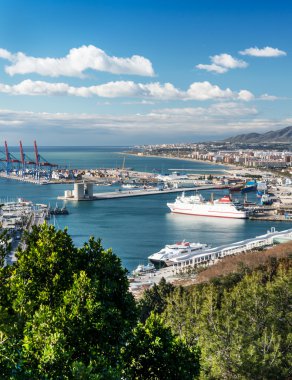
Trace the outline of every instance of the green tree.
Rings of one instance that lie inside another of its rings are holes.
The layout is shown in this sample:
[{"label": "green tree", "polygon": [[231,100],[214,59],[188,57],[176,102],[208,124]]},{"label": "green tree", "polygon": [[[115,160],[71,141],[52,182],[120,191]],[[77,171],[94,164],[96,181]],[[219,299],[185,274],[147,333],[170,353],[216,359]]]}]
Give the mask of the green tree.
[{"label": "green tree", "polygon": [[8,234],[8,231],[6,230],[2,230],[4,231],[0,231],[0,268],[2,268],[4,266],[6,257],[9,252],[10,252],[11,246],[11,240]]},{"label": "green tree", "polygon": [[129,292],[126,270],[121,267],[120,259],[109,250],[103,250],[100,240],[91,239],[81,248],[76,248],[66,230],[58,232],[53,226],[44,225],[34,228],[32,232],[24,237],[24,248],[18,250],[18,261],[7,270],[0,273],[0,283],[6,285],[1,289],[0,312],[0,337],[1,341],[0,356],[1,370],[7,379],[9,373],[13,378],[26,379],[66,379],[77,378],[108,379],[117,378],[117,367],[119,363],[120,348],[126,341],[136,320],[136,309],[133,297]]},{"label": "green tree", "polygon": [[196,285],[188,289],[177,288],[168,298],[167,305],[163,314],[165,324],[171,328],[172,333],[183,339],[189,347],[198,344],[201,351],[201,379],[238,379],[242,380],[257,379],[288,379],[291,374],[291,349],[292,343],[291,322],[292,318],[291,309],[291,258],[278,260],[272,259],[268,264],[253,270],[241,266],[236,273],[215,279],[209,283],[201,285]]},{"label": "green tree", "polygon": [[156,313],[161,314],[164,310],[167,304],[167,298],[174,290],[174,286],[170,283],[166,282],[165,278],[163,276],[158,284],[154,284],[152,288],[146,290],[138,304],[140,319],[144,323],[152,311]]},{"label": "green tree", "polygon": [[290,377],[291,349],[292,339],[290,321],[292,316],[288,306],[291,301],[291,275],[279,269],[277,275],[273,276],[273,281],[266,281],[266,275],[259,271],[247,276],[229,292],[225,291],[220,304],[220,309],[217,305],[217,299],[218,295],[213,287],[208,288],[205,301],[201,313],[201,320],[198,328],[200,332],[199,341],[202,352],[202,366],[207,378],[224,379],[284,379]]},{"label": "green tree", "polygon": [[139,323],[133,332],[133,334],[127,345],[122,350],[122,354],[124,365],[122,372],[125,379],[158,380],[188,380],[197,378],[199,374],[199,354],[197,348],[189,349],[186,345],[180,338],[176,337],[172,334],[170,329],[164,326],[163,321],[161,317],[152,313],[145,323],[146,324]]},{"label": "green tree", "polygon": [[200,320],[200,315],[202,307],[203,299],[201,290],[197,287],[190,290],[182,287],[176,287],[174,291],[167,300],[167,306],[163,314],[163,318],[167,326],[169,326],[174,334],[184,340],[189,347],[196,347],[199,335],[197,328],[198,323]]}]

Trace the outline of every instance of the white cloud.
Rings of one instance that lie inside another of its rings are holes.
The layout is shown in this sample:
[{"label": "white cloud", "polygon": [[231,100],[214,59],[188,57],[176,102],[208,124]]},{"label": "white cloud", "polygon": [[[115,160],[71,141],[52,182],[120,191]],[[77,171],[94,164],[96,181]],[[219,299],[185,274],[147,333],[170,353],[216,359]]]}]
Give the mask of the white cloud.
[{"label": "white cloud", "polygon": [[242,90],[240,91],[239,91],[238,95],[238,99],[241,100],[246,101],[250,101],[254,99],[254,96],[250,91],[246,90]]},{"label": "white cloud", "polygon": [[276,96],[271,95],[267,94],[262,94],[259,98],[260,100],[269,101],[274,101],[278,99],[278,97]]},{"label": "white cloud", "polygon": [[216,65],[217,64],[199,64],[195,66],[199,69],[205,70],[211,72],[215,72],[220,74],[224,73],[228,71],[228,69],[224,67]]},{"label": "white cloud", "polygon": [[286,56],[287,54],[286,52],[278,49],[279,48],[274,48],[270,47],[266,46],[268,47],[261,48],[261,49],[257,47],[249,48],[239,52],[242,55],[246,55],[258,57],[271,57]]},{"label": "white cloud", "polygon": [[233,92],[228,88],[224,90],[222,90],[219,86],[215,85],[212,85],[210,82],[207,81],[203,82],[196,82],[192,84],[191,85],[187,91],[187,95],[188,99],[201,100],[206,100],[222,98],[232,98],[235,96]]},{"label": "white cloud", "polygon": [[11,60],[12,58],[12,54],[8,51],[6,49],[0,48],[0,58],[7,59],[7,60]]},{"label": "white cloud", "polygon": [[212,105],[208,107],[195,107],[173,108],[169,108],[159,109],[151,112],[151,115],[162,115],[186,117],[200,116],[217,117],[221,116],[226,117],[232,117],[247,116],[254,115],[258,113],[257,109],[254,107],[247,107],[242,104],[234,102],[228,102],[226,103],[217,103]]},{"label": "white cloud", "polygon": [[[5,110],[0,110],[1,119],[0,128],[1,136],[12,144],[11,139],[17,143],[20,136],[26,136],[25,144],[30,144],[36,136],[40,145],[56,144],[56,140],[60,145],[81,144],[95,144],[124,143],[129,144],[129,139],[135,143],[142,143],[151,137],[151,141],[156,141],[160,137],[162,142],[167,142],[171,136],[176,141],[186,141],[191,135],[191,140],[203,134],[211,139],[220,134],[246,133],[250,131],[265,131],[284,127],[291,124],[291,119],[265,119],[256,117],[256,109],[247,107],[230,102],[232,103],[220,103],[206,108],[200,107],[196,108],[170,109],[158,110],[148,113],[137,115],[70,114],[66,113],[46,113],[20,112]],[[8,124],[12,128],[7,128]]]},{"label": "white cloud", "polygon": [[12,63],[4,69],[10,75],[35,73],[40,75],[53,77],[64,76],[80,77],[84,76],[84,72],[89,69],[117,74],[125,74],[147,76],[154,76],[154,72],[151,61],[142,56],[137,55],[127,58],[123,58],[112,56],[108,56],[103,50],[91,45],[71,49],[65,57],[59,58],[39,58],[28,56],[21,52],[13,54],[4,49],[0,49],[0,57],[8,60]]},{"label": "white cloud", "polygon": [[18,126],[22,124],[23,124],[23,122],[18,120],[0,120],[0,125],[7,126],[5,127],[10,126]]},{"label": "white cloud", "polygon": [[65,83],[51,83],[43,81],[33,81],[29,79],[14,85],[9,85],[0,83],[0,92],[13,95],[28,95],[32,96],[49,95],[67,95],[83,97],[87,97],[96,96],[106,98],[141,98],[145,100],[198,100],[202,101],[216,99],[236,99],[248,101],[254,98],[253,94],[246,90],[242,90],[237,93],[228,88],[222,90],[219,86],[214,85],[207,81],[203,82],[195,82],[191,84],[189,88],[185,91],[176,88],[170,83],[166,83],[162,84],[158,82],[148,83],[136,83],[132,81],[122,81],[110,82],[96,86],[82,87],[78,87],[70,86]]},{"label": "white cloud", "polygon": [[7,85],[0,83],[0,92],[12,95],[19,95],[38,96],[43,95],[65,95],[70,94],[74,89],[67,84],[63,83],[52,83],[40,81],[25,80],[15,85]]},{"label": "white cloud", "polygon": [[210,58],[211,60],[211,64],[198,64],[196,67],[199,69],[207,70],[208,71],[212,71],[221,74],[226,72],[230,69],[240,68],[244,68],[248,66],[248,63],[242,60],[237,59],[228,54],[223,53],[223,54],[211,56]]},{"label": "white cloud", "polygon": [[221,55],[216,55],[211,57],[211,59],[214,64],[222,66],[228,69],[240,68],[244,68],[248,66],[247,62],[232,57],[231,55],[227,54],[219,54]]},{"label": "white cloud", "polygon": [[121,104],[128,105],[154,105],[155,103],[154,101],[144,100],[144,99],[140,101],[126,101]]}]

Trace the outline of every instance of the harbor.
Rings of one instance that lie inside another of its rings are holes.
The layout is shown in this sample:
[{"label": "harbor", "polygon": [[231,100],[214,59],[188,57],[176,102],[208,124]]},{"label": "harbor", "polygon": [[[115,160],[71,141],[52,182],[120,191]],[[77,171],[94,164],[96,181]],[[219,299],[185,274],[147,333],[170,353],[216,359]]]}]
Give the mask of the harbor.
[{"label": "harbor", "polygon": [[[248,173],[234,170],[227,173],[228,167],[189,161],[149,157],[127,156],[123,169],[125,150],[114,148],[83,148],[71,148],[64,152],[62,148],[47,149],[41,148],[42,154],[48,161],[59,165],[51,171],[66,174],[72,171],[83,176],[75,181],[81,188],[84,183],[91,183],[93,196],[100,197],[95,201],[75,201],[72,196],[75,184],[61,183],[55,184],[53,179],[44,186],[20,180],[11,180],[13,173],[7,178],[0,178],[0,195],[5,203],[21,197],[31,201],[35,204],[44,204],[54,206],[58,201],[60,209],[65,206],[69,214],[56,216],[57,226],[62,229],[67,227],[76,245],[82,246],[89,236],[101,237],[103,246],[111,249],[122,259],[123,265],[131,271],[140,263],[144,263],[148,256],[169,242],[181,241],[185,239],[189,241],[204,241],[214,247],[262,234],[273,226],[277,226],[277,230],[286,229],[291,220],[287,218],[290,213],[289,204],[282,203],[262,206],[254,191],[247,194],[249,206],[261,211],[249,219],[225,219],[175,214],[167,207],[167,203],[173,203],[178,195],[185,191],[187,197],[197,190],[209,201],[213,193],[214,200],[230,193],[229,188],[238,183],[245,183]],[[268,184],[275,187],[272,191],[275,195],[283,193],[288,194],[289,185],[285,187],[275,178],[267,176]],[[231,193],[234,201],[238,199],[243,202],[245,197],[238,191]],[[72,200],[63,198],[67,190],[69,196]],[[17,146],[12,152],[17,158]],[[80,193],[86,199],[85,188]],[[68,169],[61,169],[65,162]],[[33,151],[27,153],[33,155]],[[175,172],[171,169],[176,168]]]}]

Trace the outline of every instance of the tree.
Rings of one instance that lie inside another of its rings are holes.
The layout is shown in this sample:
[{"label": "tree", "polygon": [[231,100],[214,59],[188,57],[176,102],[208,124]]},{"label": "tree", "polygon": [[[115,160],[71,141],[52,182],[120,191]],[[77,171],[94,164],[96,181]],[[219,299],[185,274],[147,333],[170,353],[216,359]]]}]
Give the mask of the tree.
[{"label": "tree", "polygon": [[8,374],[14,378],[26,379],[67,379],[82,376],[94,379],[106,379],[117,378],[117,369],[120,349],[125,343],[136,319],[136,309],[133,297],[128,290],[127,271],[122,268],[120,259],[109,250],[104,250],[100,240],[91,239],[81,248],[76,248],[66,230],[60,231],[45,224],[34,228],[32,232],[24,236],[24,247],[17,252],[18,261],[5,272],[0,273],[0,282],[6,285],[1,289],[0,312],[0,337],[1,341],[0,356],[1,371],[9,378]]},{"label": "tree", "polygon": [[170,283],[166,282],[165,278],[163,276],[158,284],[154,284],[152,288],[146,290],[144,293],[142,298],[138,304],[140,319],[144,323],[152,311],[156,313],[161,314],[164,310],[166,306],[167,302],[167,298],[174,290],[174,286]]},{"label": "tree", "polygon": [[197,287],[191,290],[180,287],[176,287],[174,291],[167,300],[167,305],[163,314],[164,323],[171,328],[172,333],[184,340],[188,347],[196,347],[197,345],[199,334],[197,330],[197,326],[200,319],[200,315],[202,307],[203,299],[200,289]]},{"label": "tree", "polygon": [[202,368],[207,378],[222,379],[285,379],[291,375],[288,362],[291,362],[291,349],[292,337],[290,325],[291,315],[288,306],[291,301],[291,269],[290,274],[283,272],[279,267],[278,274],[273,276],[273,281],[269,281],[265,273],[258,272],[248,275],[229,292],[225,291],[221,299],[220,308],[216,306],[218,295],[213,287],[209,287],[206,293],[206,298],[201,313],[201,320],[198,328],[200,332],[199,343],[202,350]]},{"label": "tree", "polygon": [[188,380],[198,378],[200,368],[199,365],[199,353],[197,348],[189,349],[182,340],[172,334],[169,328],[165,327],[160,316],[151,313],[145,324],[138,323],[137,327],[133,330],[133,334],[127,345],[122,350],[122,354],[124,365],[122,370],[123,378],[127,379],[156,380],[175,380],[173,379]]},{"label": "tree", "polygon": [[8,230],[4,230],[0,232],[0,268],[2,268],[4,266],[6,257],[9,252],[10,252],[11,246],[11,240],[8,234]]},{"label": "tree", "polygon": [[291,348],[292,344],[291,323],[291,278],[291,258],[278,260],[272,259],[268,264],[253,270],[243,267],[239,268],[239,272],[228,276],[218,278],[206,284],[196,285],[188,289],[177,288],[168,298],[165,310],[162,315],[166,325],[171,328],[172,333],[184,340],[189,347],[199,345],[201,352],[201,379],[238,379],[242,380],[257,379],[286,379],[291,377]]}]

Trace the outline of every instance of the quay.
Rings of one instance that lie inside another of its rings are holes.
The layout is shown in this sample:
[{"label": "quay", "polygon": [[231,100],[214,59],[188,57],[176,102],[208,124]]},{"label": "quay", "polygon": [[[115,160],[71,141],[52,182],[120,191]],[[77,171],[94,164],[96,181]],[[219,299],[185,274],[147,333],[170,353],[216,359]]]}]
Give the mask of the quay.
[{"label": "quay", "polygon": [[150,273],[141,273],[130,279],[129,290],[135,295],[145,289],[149,288],[160,281],[163,278],[170,282],[174,282],[181,279],[181,273],[188,270],[196,267],[213,265],[226,256],[237,255],[244,253],[260,250],[279,244],[292,241],[292,229],[288,229],[280,232],[276,231],[273,226],[266,234],[234,243],[207,249],[190,255],[181,259],[178,258],[174,259],[172,265],[154,271]]},{"label": "quay", "polygon": [[45,177],[37,179],[34,177],[24,176],[24,177],[16,175],[11,173],[7,174],[6,172],[0,172],[0,178],[1,178],[23,182],[39,185],[60,184],[71,184],[76,183],[76,179],[58,179],[60,180],[54,179],[46,179]]},{"label": "quay", "polygon": [[5,260],[5,265],[10,265],[16,261],[15,254],[20,243],[22,245],[21,238],[24,230],[31,231],[34,225],[42,225],[49,217],[49,209],[47,205],[41,204],[34,204],[30,201],[26,201],[20,198],[16,201],[10,202],[5,202],[0,204],[0,232],[2,228],[4,230],[8,230],[9,242],[11,245],[11,249]]},{"label": "quay", "polygon": [[[161,195],[167,193],[175,193],[196,191],[200,190],[204,190],[221,189],[218,185],[198,186],[194,187],[167,189],[142,189],[122,190],[113,192],[97,193],[93,194],[93,184],[89,183],[74,184],[74,191],[66,190],[63,196],[58,196],[58,200],[75,201],[91,201],[111,199],[125,198],[143,196],[157,195]],[[222,190],[227,187],[222,186]]]}]

